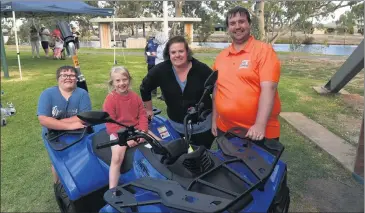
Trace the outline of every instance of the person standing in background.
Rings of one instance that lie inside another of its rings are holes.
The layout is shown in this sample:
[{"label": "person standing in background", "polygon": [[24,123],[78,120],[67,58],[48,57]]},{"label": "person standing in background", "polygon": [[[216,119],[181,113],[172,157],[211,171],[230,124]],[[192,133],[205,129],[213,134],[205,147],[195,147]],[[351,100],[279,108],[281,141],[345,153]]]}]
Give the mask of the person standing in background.
[{"label": "person standing in background", "polygon": [[[166,36],[164,32],[160,32],[156,34],[156,36],[155,41],[158,45],[156,53],[155,65],[159,65],[158,64],[165,61],[163,54],[166,44],[169,39],[168,36]],[[165,100],[163,94],[161,90],[161,96],[160,96],[157,98],[163,101]]]},{"label": "person standing in background", "polygon": [[[155,65],[156,53],[158,45],[154,40],[155,40],[155,36],[151,36],[147,42],[146,46],[145,47],[145,58],[147,65],[148,73]],[[156,89],[152,91],[151,94],[155,96],[157,95],[157,89]]]},{"label": "person standing in background", "polygon": [[39,52],[39,35],[37,30],[35,26],[33,24],[30,29],[30,41],[32,49],[32,58],[36,57],[35,56],[35,52],[38,59],[39,57],[40,59]]},{"label": "person standing in background", "polygon": [[74,37],[75,45],[75,53],[77,54],[79,47],[80,49],[79,39],[80,35],[81,35],[79,31],[77,31],[75,26],[72,27],[72,32]]},{"label": "person standing in background", "polygon": [[40,29],[39,34],[41,38],[41,43],[42,47],[44,50],[46,56],[48,59],[49,49],[49,41],[50,31],[45,27],[46,26],[42,24]]}]

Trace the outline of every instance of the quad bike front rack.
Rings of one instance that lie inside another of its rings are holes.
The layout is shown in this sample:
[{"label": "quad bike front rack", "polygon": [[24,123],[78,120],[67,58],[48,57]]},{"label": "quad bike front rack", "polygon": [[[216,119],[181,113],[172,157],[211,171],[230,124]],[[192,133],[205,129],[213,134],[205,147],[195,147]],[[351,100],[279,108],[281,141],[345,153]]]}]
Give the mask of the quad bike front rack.
[{"label": "quad bike front rack", "polygon": [[[251,141],[244,138],[245,130],[240,128],[233,128],[221,137],[217,138],[217,142],[223,154],[229,158],[194,179],[185,190],[178,182],[170,180],[164,180],[147,177],[142,178],[107,191],[104,195],[104,200],[120,212],[125,212],[125,208],[135,209],[139,206],[162,204],[167,207],[181,211],[196,212],[221,212],[225,211],[232,212],[238,212],[250,203],[253,199],[251,192],[257,189],[262,191],[266,182],[273,172],[278,161],[284,150],[284,146],[277,140],[266,140],[258,142]],[[232,180],[238,179],[243,183],[240,185],[235,185],[242,190],[230,190],[225,187],[222,181],[213,181],[212,177],[216,176],[218,170],[226,170],[219,174],[227,174]],[[134,194],[133,187],[157,193],[160,199],[143,201],[139,202]],[[244,177],[230,167],[230,163],[240,163],[245,165],[252,173],[256,177],[257,181],[253,182]],[[265,159],[255,150],[262,149],[273,156],[272,163]],[[233,145],[228,139],[228,135],[241,138],[242,143]]]}]

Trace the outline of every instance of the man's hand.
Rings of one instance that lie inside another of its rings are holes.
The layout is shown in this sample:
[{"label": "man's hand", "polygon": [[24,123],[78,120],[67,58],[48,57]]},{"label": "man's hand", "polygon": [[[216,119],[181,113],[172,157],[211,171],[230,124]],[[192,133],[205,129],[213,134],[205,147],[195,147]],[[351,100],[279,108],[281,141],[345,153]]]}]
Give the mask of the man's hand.
[{"label": "man's hand", "polygon": [[266,126],[263,124],[259,124],[257,123],[250,127],[247,133],[246,136],[247,137],[253,140],[260,140],[264,139],[265,135]]},{"label": "man's hand", "polygon": [[131,148],[138,145],[138,142],[134,140],[130,140],[128,141],[127,142],[128,146]]},{"label": "man's hand", "polygon": [[214,120],[213,118],[212,123],[211,131],[214,136],[217,137],[217,127],[215,119]]}]

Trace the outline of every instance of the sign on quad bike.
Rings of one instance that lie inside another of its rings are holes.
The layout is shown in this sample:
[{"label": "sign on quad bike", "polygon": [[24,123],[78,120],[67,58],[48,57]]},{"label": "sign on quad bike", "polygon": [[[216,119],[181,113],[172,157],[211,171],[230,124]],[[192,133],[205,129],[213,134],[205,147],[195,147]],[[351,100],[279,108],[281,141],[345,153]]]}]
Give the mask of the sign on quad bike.
[{"label": "sign on quad bike", "polygon": [[[155,109],[156,114],[149,123],[149,130],[156,135],[163,133],[164,138],[161,142],[148,134],[137,130],[132,126],[126,126],[111,119],[107,112],[95,111],[80,113],[78,117],[90,125],[86,128],[78,131],[51,131],[43,139],[51,160],[60,179],[60,183],[55,186],[55,193],[61,212],[224,212],[288,212],[290,200],[289,191],[287,184],[287,165],[279,159],[284,151],[284,147],[279,141],[266,139],[259,142],[251,141],[244,137],[247,130],[240,128],[233,128],[224,135],[216,139],[218,150],[208,150],[203,146],[197,146],[190,144],[191,132],[188,127],[194,123],[204,120],[208,112],[202,111],[203,106],[200,100],[195,106],[189,109],[184,120],[185,130],[185,137],[181,138],[178,133],[174,130],[167,119],[159,115],[160,111]],[[135,147],[128,148],[121,169],[119,183],[124,184],[108,190],[109,180],[109,168],[111,157],[111,151],[110,146],[117,145],[127,146],[126,141],[143,137],[147,141]],[[116,123],[124,127],[118,133],[118,139],[111,142],[105,126],[106,122]],[[210,94],[216,79],[216,71],[205,83],[206,89],[203,96]],[[190,146],[193,151],[188,151]]]}]

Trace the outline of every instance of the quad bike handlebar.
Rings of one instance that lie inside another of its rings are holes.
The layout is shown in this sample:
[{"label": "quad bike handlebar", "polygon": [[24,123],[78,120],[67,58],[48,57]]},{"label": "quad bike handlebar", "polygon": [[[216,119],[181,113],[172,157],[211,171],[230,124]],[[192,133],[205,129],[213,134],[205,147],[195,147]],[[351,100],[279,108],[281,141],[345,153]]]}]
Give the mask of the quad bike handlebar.
[{"label": "quad bike handlebar", "polygon": [[[190,139],[193,131],[193,124],[195,124],[204,121],[207,117],[212,111],[211,109],[207,109],[203,111],[204,107],[204,101],[203,103],[204,98],[212,92],[216,81],[218,76],[218,71],[215,71],[211,73],[211,74],[206,80],[204,84],[204,91],[199,101],[193,106],[189,108],[188,107],[187,113],[183,120],[184,124],[184,130],[185,140],[189,143],[190,143]],[[190,126],[190,131],[188,131],[188,126]]]},{"label": "quad bike handlebar", "polygon": [[154,137],[149,134],[142,131],[138,130],[133,127],[129,127],[127,128],[122,130],[118,132],[118,139],[117,139],[99,144],[99,145],[95,148],[100,149],[116,145],[125,146],[129,147],[127,141],[141,139],[141,138],[145,139],[148,144],[151,145],[155,153],[165,155],[168,153],[165,147],[162,146]]}]

